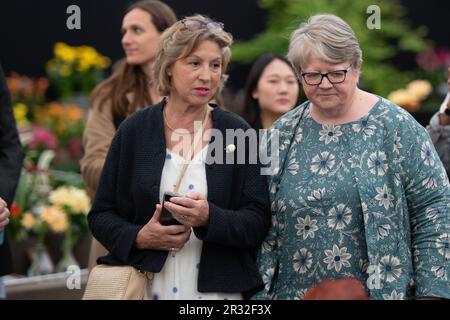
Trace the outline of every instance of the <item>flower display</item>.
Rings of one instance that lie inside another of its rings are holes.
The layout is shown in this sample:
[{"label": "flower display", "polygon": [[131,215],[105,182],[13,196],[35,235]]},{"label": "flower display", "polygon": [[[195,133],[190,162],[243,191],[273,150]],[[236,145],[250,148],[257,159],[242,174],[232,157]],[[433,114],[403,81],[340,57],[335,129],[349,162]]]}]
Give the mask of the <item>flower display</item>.
[{"label": "flower display", "polygon": [[103,79],[103,71],[110,66],[111,62],[109,58],[98,53],[97,50],[89,46],[71,46],[61,42],[57,42],[54,47],[54,57],[48,62],[46,67],[47,75],[56,92],[57,96],[64,98],[70,97],[77,92],[81,92],[88,95],[92,89]]},{"label": "flower display", "polygon": [[91,204],[89,198],[87,194],[84,190],[70,186],[62,186],[51,192],[50,191],[49,200],[50,202],[58,206],[66,207],[74,214],[78,214],[87,215],[90,209]]},{"label": "flower display", "polygon": [[411,112],[417,111],[420,106],[422,101],[426,99],[432,91],[432,87],[430,82],[426,80],[414,80],[407,85],[406,89],[402,89],[396,90],[390,93],[387,98],[398,105]]}]

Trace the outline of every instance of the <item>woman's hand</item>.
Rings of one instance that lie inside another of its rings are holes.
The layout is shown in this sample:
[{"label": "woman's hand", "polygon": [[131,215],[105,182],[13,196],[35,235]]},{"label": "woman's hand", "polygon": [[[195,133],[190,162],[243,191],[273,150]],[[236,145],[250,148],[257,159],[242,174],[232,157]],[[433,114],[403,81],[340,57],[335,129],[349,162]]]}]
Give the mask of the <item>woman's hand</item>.
[{"label": "woman's hand", "polygon": [[5,227],[7,226],[9,222],[9,218],[10,214],[9,210],[8,210],[6,202],[1,198],[0,199],[0,231]]},{"label": "woman's hand", "polygon": [[181,249],[189,239],[191,232],[191,228],[184,225],[175,225],[165,226],[161,225],[159,221],[161,216],[162,206],[158,204],[152,217],[148,223],[140,230],[136,238],[135,243],[136,247],[141,250],[146,249],[158,250],[177,251]]},{"label": "woman's hand", "polygon": [[183,197],[172,197],[169,202],[165,202],[165,208],[169,210],[179,222],[186,226],[193,227],[206,227],[209,222],[209,205],[206,197],[199,193],[191,193]]}]

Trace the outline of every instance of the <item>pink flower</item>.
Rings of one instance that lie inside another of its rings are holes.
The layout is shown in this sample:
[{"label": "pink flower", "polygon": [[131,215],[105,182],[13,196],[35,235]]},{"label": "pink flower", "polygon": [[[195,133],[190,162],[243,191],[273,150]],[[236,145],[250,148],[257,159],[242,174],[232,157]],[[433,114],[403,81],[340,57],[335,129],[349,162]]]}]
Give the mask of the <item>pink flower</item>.
[{"label": "pink flower", "polygon": [[40,147],[42,147],[46,149],[51,149],[53,150],[57,148],[58,144],[56,137],[53,135],[49,129],[42,127],[33,127],[32,130],[33,136],[30,142],[29,143],[29,148],[32,149],[36,149]]}]

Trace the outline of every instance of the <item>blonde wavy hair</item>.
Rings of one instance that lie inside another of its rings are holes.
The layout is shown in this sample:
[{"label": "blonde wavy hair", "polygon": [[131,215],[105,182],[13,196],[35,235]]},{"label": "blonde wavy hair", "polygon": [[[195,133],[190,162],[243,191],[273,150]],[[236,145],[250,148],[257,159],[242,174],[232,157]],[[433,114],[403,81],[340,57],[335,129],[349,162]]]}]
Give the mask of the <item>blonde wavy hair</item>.
[{"label": "blonde wavy hair", "polygon": [[[217,43],[221,50],[222,56],[222,71],[221,82],[216,96],[219,94],[225,83],[227,78],[226,71],[231,58],[231,51],[230,47],[233,41],[232,35],[221,28],[217,30],[211,30],[206,27],[206,24],[214,21],[207,17],[202,15],[193,15],[177,22],[165,31],[161,36],[160,44],[153,66],[153,74],[154,84],[158,93],[162,96],[168,96],[171,89],[171,80],[167,71],[177,60],[185,58],[198,48],[201,43],[208,40]],[[193,30],[188,29],[183,22],[185,20],[199,21],[203,26],[197,29]]]}]

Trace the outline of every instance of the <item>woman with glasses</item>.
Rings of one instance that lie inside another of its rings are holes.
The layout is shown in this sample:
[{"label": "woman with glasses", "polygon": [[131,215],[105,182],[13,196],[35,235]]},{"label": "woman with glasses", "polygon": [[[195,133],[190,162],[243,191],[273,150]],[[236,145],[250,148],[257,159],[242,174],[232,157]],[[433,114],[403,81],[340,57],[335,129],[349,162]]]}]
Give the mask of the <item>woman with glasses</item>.
[{"label": "woman with glasses", "polygon": [[145,293],[145,299],[242,299],[246,294],[262,285],[262,280],[256,267],[256,254],[267,232],[270,222],[266,178],[260,175],[260,165],[236,161],[238,154],[248,154],[249,144],[237,145],[236,138],[227,141],[226,136],[229,131],[250,129],[244,120],[209,103],[224,83],[226,69],[230,60],[232,36],[223,30],[223,25],[197,14],[177,22],[162,34],[160,46],[153,65],[153,77],[160,80],[156,85],[157,92],[166,98],[157,104],[137,112],[124,121],[114,137],[104,168],[93,206],[88,218],[93,235],[110,251],[109,255],[98,259],[100,263],[113,265],[127,264],[143,271],[153,272],[154,276]]},{"label": "woman with glasses", "polygon": [[[118,62],[112,75],[93,90],[90,99],[90,108],[85,130],[83,136],[83,142],[84,154],[80,162],[82,174],[91,196],[95,194],[107,153],[114,135],[121,122],[135,111],[158,102],[162,99],[156,92],[151,70],[158,46],[161,33],[167,28],[177,21],[177,17],[171,8],[159,0],[143,0],[130,5],[127,9],[122,22],[122,46],[126,55],[125,59]],[[89,261],[90,269],[94,266],[98,257],[106,254],[105,249],[93,238]]]},{"label": "woman with glasses", "polygon": [[[266,287],[253,297],[257,299],[303,299],[308,297],[333,299],[361,297],[361,289],[372,299],[407,299],[429,297],[450,297],[448,274],[450,253],[449,244],[449,230],[450,190],[447,176],[427,132],[404,110],[383,98],[362,90],[358,86],[362,63],[362,52],[354,32],[346,22],[334,15],[315,15],[291,34],[288,57],[297,70],[308,101],[304,103],[278,120],[267,135],[279,137],[279,149],[268,141],[266,150],[278,156],[279,166],[268,179],[273,222],[259,255],[258,264]],[[307,293],[309,288],[314,288],[314,295]],[[362,285],[354,286],[355,279]],[[344,281],[351,285],[339,285]]]}]

